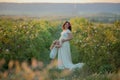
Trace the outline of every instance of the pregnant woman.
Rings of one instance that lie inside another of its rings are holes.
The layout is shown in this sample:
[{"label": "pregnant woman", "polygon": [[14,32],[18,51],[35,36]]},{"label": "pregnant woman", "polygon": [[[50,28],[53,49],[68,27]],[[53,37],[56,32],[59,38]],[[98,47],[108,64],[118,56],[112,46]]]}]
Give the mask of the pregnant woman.
[{"label": "pregnant woman", "polygon": [[59,49],[58,47],[58,69],[68,69],[72,70],[76,68],[83,68],[81,67],[85,64],[83,63],[73,64],[72,61],[70,47],[70,43],[69,42],[73,37],[71,31],[71,26],[70,22],[67,21],[63,24],[62,29],[63,31],[61,33],[61,37],[60,35],[59,41],[62,41],[62,45]]}]

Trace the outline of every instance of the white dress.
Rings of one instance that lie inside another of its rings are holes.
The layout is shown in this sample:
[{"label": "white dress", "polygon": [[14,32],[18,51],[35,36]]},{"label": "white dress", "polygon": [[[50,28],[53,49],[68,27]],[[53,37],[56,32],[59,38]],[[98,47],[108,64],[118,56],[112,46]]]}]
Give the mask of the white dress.
[{"label": "white dress", "polygon": [[[63,46],[59,48],[58,51],[58,69],[65,69],[66,68],[72,70],[76,68],[83,68],[81,67],[85,64],[83,63],[73,64],[72,61],[71,56],[70,45],[69,41],[64,42],[62,45]],[[67,39],[68,37],[68,33],[70,33],[72,32],[68,29],[66,30],[62,32],[61,31],[61,36],[59,40],[61,41],[63,39]]]},{"label": "white dress", "polygon": [[50,55],[50,59],[55,59],[55,56],[56,58],[58,48],[54,47],[53,48],[51,51],[49,57]]}]

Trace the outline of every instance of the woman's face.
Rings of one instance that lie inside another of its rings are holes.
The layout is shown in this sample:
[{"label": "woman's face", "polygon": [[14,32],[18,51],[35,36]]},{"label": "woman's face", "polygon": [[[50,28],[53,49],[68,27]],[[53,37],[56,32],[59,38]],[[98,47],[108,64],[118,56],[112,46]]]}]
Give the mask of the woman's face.
[{"label": "woman's face", "polygon": [[65,25],[65,29],[68,29],[69,25],[69,23],[66,23]]}]

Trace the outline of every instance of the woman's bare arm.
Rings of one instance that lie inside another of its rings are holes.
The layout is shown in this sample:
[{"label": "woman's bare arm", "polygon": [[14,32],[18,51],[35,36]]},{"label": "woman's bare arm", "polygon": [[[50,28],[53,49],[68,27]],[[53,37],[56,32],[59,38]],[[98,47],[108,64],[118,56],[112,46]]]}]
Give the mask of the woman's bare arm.
[{"label": "woman's bare arm", "polygon": [[60,43],[59,45],[55,45],[56,48],[60,48],[61,47]]}]

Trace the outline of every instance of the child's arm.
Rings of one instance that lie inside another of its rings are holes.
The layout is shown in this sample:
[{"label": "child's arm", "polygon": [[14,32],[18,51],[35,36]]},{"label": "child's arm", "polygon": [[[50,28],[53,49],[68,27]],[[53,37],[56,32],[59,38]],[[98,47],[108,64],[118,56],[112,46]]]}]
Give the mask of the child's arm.
[{"label": "child's arm", "polygon": [[50,50],[52,50],[56,43],[56,41],[53,41],[53,42],[50,47]]},{"label": "child's arm", "polygon": [[51,44],[50,49],[51,51],[53,49],[54,45],[55,44]]}]

